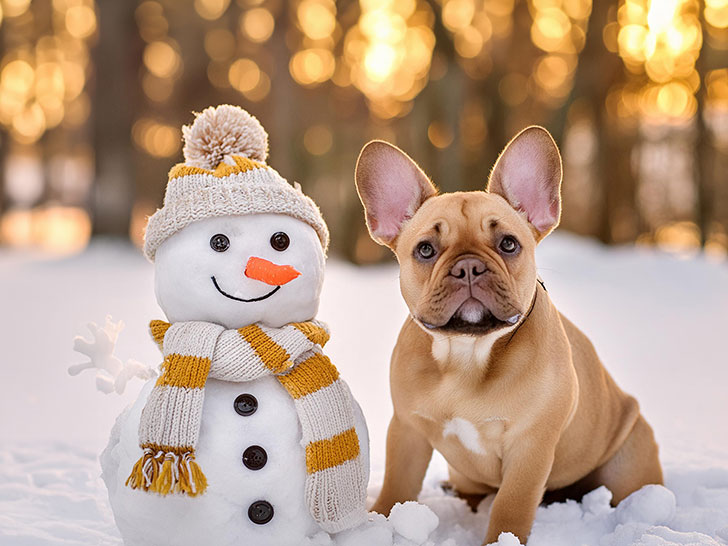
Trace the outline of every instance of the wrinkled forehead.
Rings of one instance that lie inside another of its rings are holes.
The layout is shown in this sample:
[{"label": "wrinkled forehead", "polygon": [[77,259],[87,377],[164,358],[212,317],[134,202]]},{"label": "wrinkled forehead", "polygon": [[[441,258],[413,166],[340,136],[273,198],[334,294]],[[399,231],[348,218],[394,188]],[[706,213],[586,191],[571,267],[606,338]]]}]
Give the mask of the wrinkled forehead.
[{"label": "wrinkled forehead", "polygon": [[500,196],[482,191],[460,192],[444,194],[427,200],[418,211],[411,222],[408,231],[419,234],[432,229],[443,237],[453,236],[457,238],[462,237],[464,229],[471,233],[479,231],[487,232],[495,228],[507,229],[524,238],[531,233],[528,223],[523,214],[518,212],[504,199]]}]

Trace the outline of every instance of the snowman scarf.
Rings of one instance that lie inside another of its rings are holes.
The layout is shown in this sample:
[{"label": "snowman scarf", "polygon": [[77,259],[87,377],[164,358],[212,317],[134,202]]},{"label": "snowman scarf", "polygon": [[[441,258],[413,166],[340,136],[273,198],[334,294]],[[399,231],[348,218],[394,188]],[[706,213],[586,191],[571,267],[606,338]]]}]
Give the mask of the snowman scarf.
[{"label": "snowman scarf", "polygon": [[139,442],[144,454],[136,463],[126,483],[129,487],[162,494],[177,493],[194,496],[204,493],[208,482],[195,459],[201,419],[205,384],[208,377],[235,382],[249,381],[273,374],[292,398],[301,424],[307,471],[306,500],[313,518],[327,532],[337,532],[357,524],[366,517],[366,470],[360,454],[359,440],[354,426],[353,403],[349,389],[339,379],[338,371],[320,349],[330,339],[325,325],[315,321],[290,324],[280,328],[250,325],[237,330],[226,330],[215,324],[203,322],[187,322],[172,324],[152,320],[150,327],[152,335],[164,354],[162,372],[143,409],[139,429]]}]

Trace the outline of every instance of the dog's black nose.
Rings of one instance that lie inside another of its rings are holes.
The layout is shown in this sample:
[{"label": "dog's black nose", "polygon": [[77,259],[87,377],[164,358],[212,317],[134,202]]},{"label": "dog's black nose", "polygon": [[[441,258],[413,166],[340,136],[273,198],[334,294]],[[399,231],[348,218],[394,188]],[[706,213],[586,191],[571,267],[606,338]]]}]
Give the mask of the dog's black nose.
[{"label": "dog's black nose", "polygon": [[452,267],[450,271],[450,275],[458,279],[463,279],[472,282],[477,277],[483,274],[487,271],[487,267],[480,259],[470,257],[472,258],[464,258],[457,261]]}]

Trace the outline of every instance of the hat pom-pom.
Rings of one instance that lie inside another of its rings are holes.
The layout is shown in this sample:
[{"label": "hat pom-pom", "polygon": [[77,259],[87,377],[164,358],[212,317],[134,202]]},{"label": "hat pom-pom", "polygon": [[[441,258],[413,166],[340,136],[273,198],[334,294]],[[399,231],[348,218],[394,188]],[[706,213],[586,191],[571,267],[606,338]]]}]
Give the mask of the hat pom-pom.
[{"label": "hat pom-pom", "polygon": [[267,158],[268,144],[268,135],[258,120],[242,108],[230,105],[222,105],[215,107],[209,107],[197,114],[193,124],[183,127],[184,147],[183,152],[186,165],[210,169],[214,169],[221,163],[231,156],[240,156],[264,162]]}]

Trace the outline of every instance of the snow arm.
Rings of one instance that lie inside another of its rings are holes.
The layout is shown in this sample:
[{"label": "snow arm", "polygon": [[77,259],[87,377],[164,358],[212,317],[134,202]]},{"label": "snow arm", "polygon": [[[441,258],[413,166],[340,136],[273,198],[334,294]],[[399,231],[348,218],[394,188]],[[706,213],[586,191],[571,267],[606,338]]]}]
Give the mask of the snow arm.
[{"label": "snow arm", "polygon": [[103,328],[92,322],[87,325],[93,340],[88,340],[80,336],[75,337],[73,350],[90,358],[87,362],[71,365],[68,369],[68,373],[73,376],[77,375],[87,369],[96,369],[96,385],[98,390],[107,394],[115,391],[119,394],[123,393],[128,382],[131,378],[136,377],[146,380],[155,377],[156,373],[152,368],[132,359],[123,362],[113,354],[119,334],[124,328],[123,321],[113,322],[111,316],[107,316]]}]

